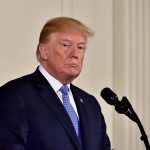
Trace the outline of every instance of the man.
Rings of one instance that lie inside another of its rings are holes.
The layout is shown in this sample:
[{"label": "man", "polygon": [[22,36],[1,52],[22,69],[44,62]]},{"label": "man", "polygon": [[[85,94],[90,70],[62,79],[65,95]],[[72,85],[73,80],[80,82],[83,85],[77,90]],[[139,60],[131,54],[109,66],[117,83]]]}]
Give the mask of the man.
[{"label": "man", "polygon": [[0,150],[110,150],[110,144],[109,139],[106,133],[106,128],[104,119],[99,105],[95,98],[84,91],[73,85],[71,83],[80,73],[82,68],[83,60],[87,42],[87,38],[91,36],[92,34],[88,27],[75,19],[64,17],[59,17],[51,20],[46,23],[41,32],[37,49],[37,58],[40,63],[40,65],[34,73],[9,82],[1,87],[0,88]]}]

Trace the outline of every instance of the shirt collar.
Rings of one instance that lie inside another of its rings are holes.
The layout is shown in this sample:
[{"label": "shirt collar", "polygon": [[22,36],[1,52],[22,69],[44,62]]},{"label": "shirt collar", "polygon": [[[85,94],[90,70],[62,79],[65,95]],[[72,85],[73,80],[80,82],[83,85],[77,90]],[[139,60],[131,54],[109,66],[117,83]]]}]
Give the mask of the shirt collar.
[{"label": "shirt collar", "polygon": [[[52,76],[50,75],[42,65],[40,65],[39,68],[39,70],[42,74],[47,80],[54,90],[56,92],[58,92],[60,88],[61,88],[63,84]],[[67,84],[67,85],[69,89],[70,92],[70,84]]]}]

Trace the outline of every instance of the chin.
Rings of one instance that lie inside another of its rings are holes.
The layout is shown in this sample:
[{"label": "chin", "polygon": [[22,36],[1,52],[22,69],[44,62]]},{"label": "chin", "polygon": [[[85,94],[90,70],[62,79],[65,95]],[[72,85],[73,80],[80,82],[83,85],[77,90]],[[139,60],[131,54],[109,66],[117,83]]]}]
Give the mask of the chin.
[{"label": "chin", "polygon": [[77,76],[81,73],[80,72],[79,70],[74,70],[70,72],[70,75]]},{"label": "chin", "polygon": [[79,76],[80,72],[81,72],[80,69],[71,68],[70,70],[70,68],[64,71],[65,75],[69,78],[73,78],[74,79]]},{"label": "chin", "polygon": [[66,70],[66,74],[73,76],[78,76],[80,73],[81,72],[79,68],[70,68]]},{"label": "chin", "polygon": [[79,76],[79,73],[75,73],[73,74],[69,74],[67,75],[71,77],[75,77]]},{"label": "chin", "polygon": [[73,80],[77,77],[78,77],[80,73],[79,72],[77,73],[68,73],[67,76],[68,79]]}]

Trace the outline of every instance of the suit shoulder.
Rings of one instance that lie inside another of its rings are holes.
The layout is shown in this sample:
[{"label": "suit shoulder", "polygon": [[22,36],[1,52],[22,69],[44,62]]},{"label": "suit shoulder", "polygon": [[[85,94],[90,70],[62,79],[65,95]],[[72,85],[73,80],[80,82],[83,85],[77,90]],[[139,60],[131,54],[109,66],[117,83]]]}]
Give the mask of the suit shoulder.
[{"label": "suit shoulder", "polygon": [[85,96],[89,96],[94,97],[92,95],[80,88],[74,85],[72,85],[75,90],[80,94]]},{"label": "suit shoulder", "polygon": [[82,89],[74,85],[73,86],[73,87],[80,97],[87,100],[89,102],[94,102],[94,103],[99,105],[99,104],[95,97]]},{"label": "suit shoulder", "polygon": [[101,107],[99,103],[95,97],[87,92],[83,90],[78,87],[73,85],[73,89],[74,89],[76,94],[83,100],[86,105],[86,106],[90,106],[90,110],[91,108],[93,111],[96,110],[94,111],[99,110],[97,111],[101,113]]},{"label": "suit shoulder", "polygon": [[1,86],[0,89],[1,93],[4,89],[4,91],[7,90],[14,91],[16,89],[20,89],[25,86],[29,84],[30,82],[31,80],[32,82],[32,74],[28,74],[28,75],[23,76],[10,81]]}]

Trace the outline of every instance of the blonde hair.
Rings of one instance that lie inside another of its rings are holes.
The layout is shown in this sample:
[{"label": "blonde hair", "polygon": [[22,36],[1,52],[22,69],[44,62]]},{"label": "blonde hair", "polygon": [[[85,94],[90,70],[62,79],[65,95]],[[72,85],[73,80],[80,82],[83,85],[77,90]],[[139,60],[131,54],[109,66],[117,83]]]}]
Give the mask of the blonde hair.
[{"label": "blonde hair", "polygon": [[67,17],[58,17],[50,20],[46,23],[41,31],[39,39],[39,42],[37,47],[36,56],[38,61],[40,60],[39,47],[40,43],[44,43],[48,41],[48,39],[49,35],[56,32],[69,30],[78,31],[86,38],[93,36],[93,34],[94,34],[92,30],[85,25],[79,21],[75,19]]}]

